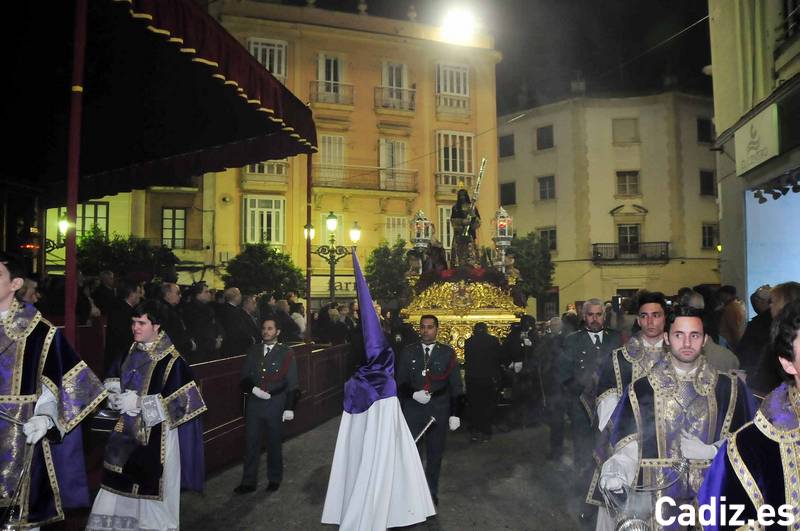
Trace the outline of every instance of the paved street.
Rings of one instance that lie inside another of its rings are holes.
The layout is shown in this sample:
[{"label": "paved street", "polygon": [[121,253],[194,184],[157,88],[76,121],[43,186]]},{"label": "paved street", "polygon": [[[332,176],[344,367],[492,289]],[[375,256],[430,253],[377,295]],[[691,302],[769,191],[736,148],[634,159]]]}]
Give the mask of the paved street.
[{"label": "paved street", "polygon": [[[546,427],[538,427],[498,434],[488,443],[470,443],[463,429],[450,435],[441,477],[439,515],[414,529],[456,530],[471,529],[494,530],[572,530],[580,528],[574,517],[579,508],[568,503],[567,481],[571,471],[563,464],[549,463],[544,456],[548,447]],[[287,442],[284,447],[285,470],[284,481],[279,491],[269,496],[265,495],[265,461],[262,457],[261,485],[257,493],[237,497],[231,492],[240,480],[241,466],[232,467],[206,482],[206,494],[186,493],[182,498],[181,527],[188,530],[210,529],[239,530],[271,529],[283,531],[336,528],[319,524],[339,421],[338,417],[308,433]]]}]

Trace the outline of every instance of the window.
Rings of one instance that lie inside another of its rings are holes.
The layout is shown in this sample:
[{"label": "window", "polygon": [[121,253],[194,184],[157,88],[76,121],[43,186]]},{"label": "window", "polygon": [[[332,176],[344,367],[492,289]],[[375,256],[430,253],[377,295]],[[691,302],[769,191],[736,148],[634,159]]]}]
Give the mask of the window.
[{"label": "window", "polygon": [[344,163],[345,161],[345,137],[337,135],[320,135],[319,140],[319,157],[320,162],[319,177],[322,181],[328,181],[328,185],[332,181],[337,181],[342,182],[345,177]]},{"label": "window", "polygon": [[260,39],[253,38],[248,41],[250,53],[271,73],[283,83],[285,81],[287,73],[287,43],[283,41]]},{"label": "window", "polygon": [[628,196],[640,195],[639,176],[639,171],[616,171],[617,185],[617,195]]},{"label": "window", "polygon": [[473,135],[456,132],[437,132],[437,171],[441,176],[439,184],[454,185],[458,186],[462,180],[466,181],[465,177],[472,178],[474,169],[473,162]]},{"label": "window", "polygon": [[281,246],[284,242],[284,226],[285,198],[278,196],[263,196],[247,195],[244,199],[244,243],[268,243]]},{"label": "window", "polygon": [[286,176],[288,173],[288,159],[283,159],[279,160],[270,160],[248,165],[247,168],[247,172],[251,174],[259,175]]},{"label": "window", "polygon": [[716,197],[717,195],[717,189],[715,176],[715,172],[712,170],[700,170],[699,174],[700,180],[700,195]]},{"label": "window", "polygon": [[395,99],[403,99],[403,91],[407,86],[407,66],[404,64],[386,62],[383,63],[382,82],[382,86],[388,89],[387,97]]},{"label": "window", "polygon": [[390,138],[381,138],[379,141],[379,161],[381,184],[381,188],[385,188],[389,187],[393,184],[392,180],[402,177],[406,159],[406,154],[407,142],[402,140]]},{"label": "window", "polygon": [[718,242],[718,224],[702,224],[702,249],[714,249]]},{"label": "window", "polygon": [[619,118],[612,121],[613,144],[639,143],[638,118]]},{"label": "window", "polygon": [[316,84],[316,94],[311,94],[315,100],[323,103],[344,104],[353,104],[353,95],[351,86],[345,87],[343,83],[343,60],[339,57],[333,54],[321,53],[318,57],[318,71]]},{"label": "window", "polygon": [[538,234],[539,238],[548,242],[548,249],[552,251],[557,251],[557,244],[556,227],[549,227],[547,228],[539,229]]},{"label": "window", "polygon": [[469,107],[469,80],[468,75],[469,71],[468,67],[464,66],[437,64],[436,75],[436,83],[437,105],[440,107],[444,107],[454,110],[466,111]]},{"label": "window", "polygon": [[640,232],[640,225],[636,224],[622,224],[618,226],[618,241],[620,254],[623,255],[639,254]]},{"label": "window", "polygon": [[553,128],[552,124],[547,126],[536,128],[536,140],[537,150],[542,150],[549,149],[554,147],[554,141]]},{"label": "window", "polygon": [[555,199],[555,183],[554,176],[545,176],[538,178],[539,194],[539,200],[546,200]]},{"label": "window", "polygon": [[450,206],[438,205],[437,209],[438,211],[438,221],[439,239],[445,249],[450,249],[451,247],[453,236],[453,231],[450,219],[452,207]]},{"label": "window", "polygon": [[186,208],[163,207],[162,210],[161,222],[162,220],[162,236],[161,241],[163,245],[172,249],[186,249]]},{"label": "window", "polygon": [[398,240],[409,241],[407,218],[403,216],[386,216],[385,221],[385,228],[384,235],[388,243],[391,245],[395,244]]},{"label": "window", "polygon": [[514,143],[514,137],[513,133],[512,134],[500,136],[499,141],[499,157],[504,157],[513,156],[515,148]]},{"label": "window", "polygon": [[[108,236],[109,202],[92,202],[77,205],[76,222],[76,238],[80,239],[85,233],[90,231],[92,227],[96,227],[104,234]],[[59,220],[66,216],[66,207],[60,207],[58,210],[58,218]],[[59,243],[63,241],[59,230],[57,240]]]},{"label": "window", "polygon": [[512,205],[516,204],[516,189],[515,182],[508,183],[500,183],[500,204],[504,206],[507,205]]},{"label": "window", "polygon": [[697,117],[697,141],[700,143],[713,143],[715,135],[713,123],[711,119],[707,118]]}]

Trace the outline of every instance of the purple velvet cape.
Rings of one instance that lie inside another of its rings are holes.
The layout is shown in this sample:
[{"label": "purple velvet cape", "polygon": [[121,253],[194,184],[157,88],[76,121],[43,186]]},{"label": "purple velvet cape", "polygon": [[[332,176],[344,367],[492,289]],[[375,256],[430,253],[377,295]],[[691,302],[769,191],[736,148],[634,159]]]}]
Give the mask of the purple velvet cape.
[{"label": "purple velvet cape", "polygon": [[388,342],[381,328],[370,294],[355,253],[353,253],[353,261],[363,337],[366,361],[345,384],[344,397],[344,411],[351,414],[355,414],[364,412],[371,407],[373,403],[381,399],[396,396],[397,390],[394,375],[395,354]]},{"label": "purple velvet cape", "polygon": [[[103,470],[103,484],[122,492],[131,492],[133,474],[147,479],[148,487],[140,486],[139,493],[149,495],[158,494],[158,482],[163,472],[160,462],[161,423],[152,428],[148,445],[135,454],[135,463],[128,463],[121,474],[107,469]],[[179,439],[181,468],[181,489],[202,492],[205,476],[202,416],[196,416],[177,427]],[[191,368],[181,355],[170,365],[171,356],[167,355],[156,363],[146,395],[159,394],[165,398],[190,382],[194,380]],[[123,356],[118,356],[107,374],[108,378],[120,378],[124,391],[125,383],[130,376],[121,374],[121,369],[129,355],[147,354],[133,350]],[[171,343],[165,333],[164,338],[164,348],[168,348]],[[108,446],[118,443],[109,439]],[[106,453],[114,449],[107,446]],[[169,372],[164,380],[165,373],[169,368]]]},{"label": "purple velvet cape", "polygon": [[[720,515],[720,497],[725,496],[725,505],[740,504],[746,508],[740,518],[745,521],[758,518],[756,509],[736,473],[728,455],[728,445],[733,444],[743,461],[739,466],[744,466],[753,478],[766,504],[772,505],[775,509],[786,503],[785,486],[786,480],[782,466],[780,446],[777,442],[769,438],[753,423],[749,423],[741,429],[721,447],[707,473],[703,484],[698,495],[698,504],[709,504]],[[761,407],[760,411],[769,422],[777,426],[798,428],[799,420],[789,407],[785,407],[788,403],[788,388],[786,384],[782,384],[766,397]],[[740,526],[722,526],[718,520],[716,525],[705,526],[705,531],[734,530]],[[774,525],[766,529],[786,529],[786,527]],[[799,501],[794,499],[791,504],[797,506]]]}]

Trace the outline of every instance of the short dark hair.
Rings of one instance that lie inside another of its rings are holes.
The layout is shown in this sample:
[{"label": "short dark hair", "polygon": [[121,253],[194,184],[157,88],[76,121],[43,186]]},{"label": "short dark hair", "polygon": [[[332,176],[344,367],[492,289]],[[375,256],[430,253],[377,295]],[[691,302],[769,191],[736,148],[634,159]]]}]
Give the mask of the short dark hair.
[{"label": "short dark hair", "polygon": [[[793,343],[800,331],[800,300],[794,300],[784,306],[772,324],[771,329],[771,344],[772,352],[778,357],[783,358],[789,361],[794,361]],[[794,378],[787,374],[781,369],[781,373],[785,380],[792,381]]]},{"label": "short dark hair", "polygon": [[140,281],[127,278],[123,278],[118,284],[117,289],[117,293],[119,297],[123,299],[127,298],[130,294],[135,292],[139,289],[141,285]]},{"label": "short dark hair", "polygon": [[423,320],[428,319],[433,320],[435,326],[438,328],[439,324],[438,318],[434,315],[430,314],[425,314],[420,317],[420,324],[421,324]]},{"label": "short dark hair", "polygon": [[281,325],[279,320],[273,315],[269,315],[264,317],[265,318],[261,321],[261,325],[263,328],[263,324],[268,321],[273,321],[277,330],[281,330]]},{"label": "short dark hair", "polygon": [[155,325],[163,325],[166,319],[166,313],[162,302],[153,299],[149,299],[137,305],[134,309],[132,316],[135,317],[143,317],[146,315],[150,322]]},{"label": "short dark hair", "polygon": [[26,269],[22,260],[18,256],[0,250],[0,262],[9,270],[10,280],[17,278],[26,279]]},{"label": "short dark hair", "polygon": [[657,292],[643,291],[638,295],[637,300],[637,314],[643,305],[648,304],[659,304],[662,308],[666,315],[667,309],[667,305],[665,295],[661,292]]},{"label": "short dark hair", "polygon": [[483,322],[479,322],[474,325],[473,329],[473,333],[475,334],[479,334],[488,333],[488,327],[487,323]]},{"label": "short dark hair", "polygon": [[737,296],[737,290],[735,286],[729,285],[723,285],[718,289],[717,293],[720,294],[727,294],[734,297]]},{"label": "short dark hair", "polygon": [[675,305],[673,308],[668,318],[668,326],[667,330],[671,329],[672,324],[674,324],[675,320],[680,317],[693,317],[699,319],[703,324],[703,312],[700,310],[687,305]]}]

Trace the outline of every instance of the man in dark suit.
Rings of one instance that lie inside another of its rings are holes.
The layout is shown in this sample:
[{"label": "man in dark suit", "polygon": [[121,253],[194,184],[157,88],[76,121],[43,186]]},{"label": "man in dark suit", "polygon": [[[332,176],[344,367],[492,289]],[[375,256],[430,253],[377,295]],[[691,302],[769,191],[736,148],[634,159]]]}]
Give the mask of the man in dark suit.
[{"label": "man in dark suit", "polygon": [[396,373],[398,394],[401,398],[404,416],[412,434],[415,438],[422,432],[432,417],[436,420],[427,430],[424,435],[426,452],[425,463],[425,473],[434,503],[438,505],[438,483],[448,427],[452,432],[460,427],[460,416],[463,388],[456,354],[452,347],[436,341],[438,330],[438,318],[432,315],[423,315],[420,319],[421,342],[408,345],[402,352]]},{"label": "man in dark suit", "polygon": [[[115,290],[115,280],[113,271],[104,270],[100,272],[99,277],[100,283],[91,294],[92,299],[102,314],[107,316],[111,310],[112,305],[118,300]],[[125,297],[123,294],[120,294],[121,299]]]},{"label": "man in dark suit", "polygon": [[189,333],[178,307],[181,301],[181,288],[175,283],[165,282],[161,284],[161,298],[164,305],[165,319],[162,325],[162,328],[170,338],[178,351],[187,359],[191,358],[196,350],[197,345]]},{"label": "man in dark suit", "polygon": [[[617,331],[604,329],[604,303],[599,299],[589,299],[582,306],[583,328],[567,336],[564,340],[563,352],[559,362],[560,381],[564,387],[564,407],[572,425],[576,488],[579,493],[589,484],[593,467],[593,454],[595,435],[592,425],[595,414],[594,393],[598,378],[597,373],[600,365],[613,351],[621,346],[621,337]],[[586,515],[590,520],[592,515]]]},{"label": "man in dark suit", "polygon": [[113,300],[107,308],[107,319],[104,358],[104,371],[108,371],[116,357],[128,351],[133,341],[133,336],[131,326],[131,321],[134,309],[144,297],[144,290],[140,282],[128,279],[124,279],[120,284],[118,290],[121,298]]},{"label": "man in dark suit", "polygon": [[246,446],[242,482],[234,491],[237,495],[256,491],[262,432],[266,429],[267,435],[267,492],[277,491],[283,475],[282,448],[282,422],[294,420],[294,409],[299,397],[297,366],[292,349],[277,342],[280,332],[279,323],[273,318],[268,318],[263,322],[261,331],[263,343],[251,346],[247,352],[241,375],[241,388],[246,395],[245,418]]},{"label": "man in dark suit", "polygon": [[219,306],[217,316],[220,324],[224,330],[224,338],[220,350],[220,356],[225,357],[235,356],[245,354],[250,347],[256,343],[260,334],[258,328],[246,311],[240,307],[242,296],[240,290],[234,286],[224,290],[224,303]]},{"label": "man in dark suit", "polygon": [[182,316],[189,334],[197,345],[196,351],[191,357],[184,355],[190,363],[210,360],[215,357],[217,349],[221,344],[223,332],[211,304],[211,295],[207,285],[203,280],[193,284],[188,294],[187,300],[182,306]]},{"label": "man in dark suit", "polygon": [[467,386],[467,397],[470,407],[472,419],[472,429],[471,440],[486,442],[491,438],[492,430],[492,423],[496,402],[496,384],[500,379],[502,372],[500,360],[500,341],[489,333],[487,323],[482,322],[475,324],[473,330],[473,335],[465,341],[465,378]]}]

